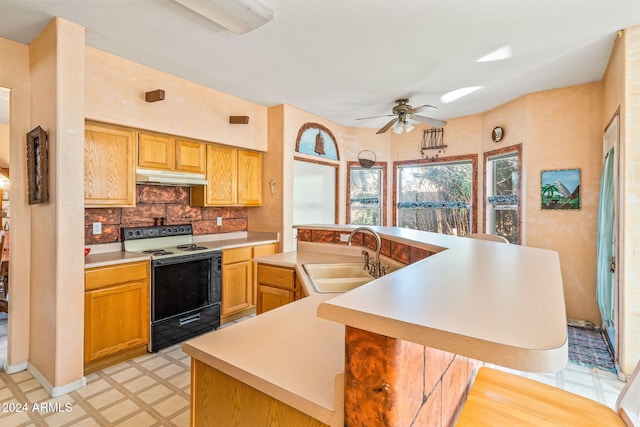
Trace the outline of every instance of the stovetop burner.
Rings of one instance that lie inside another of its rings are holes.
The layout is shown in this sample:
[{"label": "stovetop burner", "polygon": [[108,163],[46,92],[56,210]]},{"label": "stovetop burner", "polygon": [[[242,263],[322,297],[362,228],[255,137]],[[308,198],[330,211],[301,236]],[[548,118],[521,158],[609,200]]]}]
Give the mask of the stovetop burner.
[{"label": "stovetop burner", "polygon": [[202,250],[207,249],[206,247],[197,245],[192,243],[192,244],[177,245],[177,249],[183,251],[189,251]]},{"label": "stovetop burner", "polygon": [[162,255],[170,255],[174,253],[163,249],[153,249],[151,250],[147,250],[143,251],[143,253],[157,256]]},{"label": "stovetop burner", "polygon": [[198,244],[193,242],[193,227],[189,224],[182,225],[158,226],[132,227],[123,229],[123,249],[126,251],[147,254],[151,255],[152,259],[170,258],[177,257],[192,257],[201,254],[221,249]]}]

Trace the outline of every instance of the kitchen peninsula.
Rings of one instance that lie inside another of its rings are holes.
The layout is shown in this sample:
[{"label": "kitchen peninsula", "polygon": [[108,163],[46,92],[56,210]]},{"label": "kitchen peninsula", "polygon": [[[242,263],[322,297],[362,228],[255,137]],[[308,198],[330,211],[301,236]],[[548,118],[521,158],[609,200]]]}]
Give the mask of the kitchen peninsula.
[{"label": "kitchen peninsula", "polygon": [[[551,251],[390,227],[371,227],[381,236],[383,261],[399,261],[404,267],[351,291],[340,294],[322,294],[315,292],[302,266],[307,263],[353,262],[360,259],[360,247],[349,247],[340,241],[356,227],[337,225],[305,226],[299,230],[299,251],[256,258],[256,262],[294,269],[307,297],[239,324],[194,339],[183,344],[183,350],[192,356],[192,425],[230,425],[246,416],[293,420],[300,425],[409,425],[450,424],[456,418],[476,369],[483,361],[535,373],[563,369],[567,360],[566,316],[558,254]],[[367,247],[367,238],[358,243]]]}]

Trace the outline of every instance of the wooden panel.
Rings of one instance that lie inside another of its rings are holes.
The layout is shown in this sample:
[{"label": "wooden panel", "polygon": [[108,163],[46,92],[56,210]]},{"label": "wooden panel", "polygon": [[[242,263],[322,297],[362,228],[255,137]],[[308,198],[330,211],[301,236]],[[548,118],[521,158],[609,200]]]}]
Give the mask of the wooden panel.
[{"label": "wooden panel", "polygon": [[191,189],[191,204],[197,206],[230,206],[236,204],[237,194],[237,149],[213,145],[207,145],[206,164],[207,162],[206,172],[208,184],[204,186],[193,186]]},{"label": "wooden panel", "polygon": [[[254,258],[273,254],[277,253],[278,246],[277,242],[269,244],[254,246],[253,255]],[[257,305],[257,266],[257,262],[253,262],[252,292],[252,299],[251,303],[253,307]]]},{"label": "wooden panel", "polygon": [[90,291],[85,293],[85,328],[84,359],[85,363],[99,359],[149,342],[149,282],[145,280]]},{"label": "wooden panel", "polygon": [[292,269],[269,266],[262,264],[258,264],[258,284],[264,284],[290,290],[295,290],[295,271]]},{"label": "wooden panel", "polygon": [[250,261],[253,257],[253,249],[251,246],[242,247],[222,250],[222,263],[227,264],[244,261]]},{"label": "wooden panel", "polygon": [[252,263],[249,261],[223,265],[222,276],[222,316],[233,314],[239,311],[250,307],[252,300],[252,289],[251,285],[252,273]]},{"label": "wooden panel", "polygon": [[269,243],[271,244],[267,244],[254,246],[254,250],[253,255],[254,259],[256,257],[269,255],[277,253],[278,243]]},{"label": "wooden panel", "polygon": [[613,410],[593,400],[517,375],[485,367],[480,369],[465,404],[457,426],[525,426],[626,426]]},{"label": "wooden panel", "polygon": [[262,153],[238,150],[238,188],[237,201],[239,205],[250,206],[260,206],[262,203]]},{"label": "wooden panel", "polygon": [[296,409],[217,370],[193,358],[191,364],[191,425],[201,427],[254,426],[274,427],[285,426],[295,426],[321,427],[326,425]]},{"label": "wooden panel", "polygon": [[175,170],[175,140],[171,137],[159,135],[140,133],[138,136],[138,166],[142,168],[146,168],[164,170]]},{"label": "wooden panel", "polygon": [[89,361],[84,364],[84,373],[85,375],[120,363],[127,360],[143,355],[147,353],[147,343],[144,343],[127,349],[99,359],[94,361]]},{"label": "wooden panel", "polygon": [[295,292],[269,286],[263,286],[259,282],[257,292],[257,315],[287,304],[295,300]]},{"label": "wooden panel", "polygon": [[180,171],[194,173],[200,173],[204,174],[206,171],[206,144],[193,141],[180,140],[176,140],[176,169]]},{"label": "wooden panel", "polygon": [[135,157],[136,149],[134,132],[114,127],[98,124],[87,123],[85,127],[84,166],[84,187],[85,207],[122,206],[122,207],[135,206]]},{"label": "wooden panel", "polygon": [[140,280],[147,280],[149,276],[149,261],[136,262],[120,264],[110,266],[93,268],[85,270],[85,290],[87,291],[117,284]]}]

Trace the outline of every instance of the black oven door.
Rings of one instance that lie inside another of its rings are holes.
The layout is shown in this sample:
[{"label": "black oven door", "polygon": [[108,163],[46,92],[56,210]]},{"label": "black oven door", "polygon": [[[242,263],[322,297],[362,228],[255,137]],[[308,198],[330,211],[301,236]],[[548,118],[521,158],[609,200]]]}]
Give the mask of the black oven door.
[{"label": "black oven door", "polygon": [[170,258],[153,260],[152,265],[152,302],[151,307],[152,323],[207,307],[220,302],[221,293],[220,268],[220,252],[207,252],[198,254],[193,254]]}]

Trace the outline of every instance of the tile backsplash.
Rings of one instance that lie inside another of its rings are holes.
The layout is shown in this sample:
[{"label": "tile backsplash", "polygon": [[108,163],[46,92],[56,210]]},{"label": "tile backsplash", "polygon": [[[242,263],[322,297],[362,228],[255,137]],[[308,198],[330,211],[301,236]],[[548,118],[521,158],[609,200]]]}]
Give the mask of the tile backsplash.
[{"label": "tile backsplash", "polygon": [[[138,184],[136,190],[136,206],[129,208],[85,208],[85,244],[111,243],[121,241],[121,228],[126,227],[155,225],[159,219],[163,219],[165,225],[191,223],[195,235],[247,231],[247,222],[248,212],[246,207],[193,207],[189,205],[190,195],[190,187],[143,185]],[[102,222],[102,233],[98,235],[93,235],[93,222]],[[223,217],[222,226],[217,226],[217,217]]]}]

